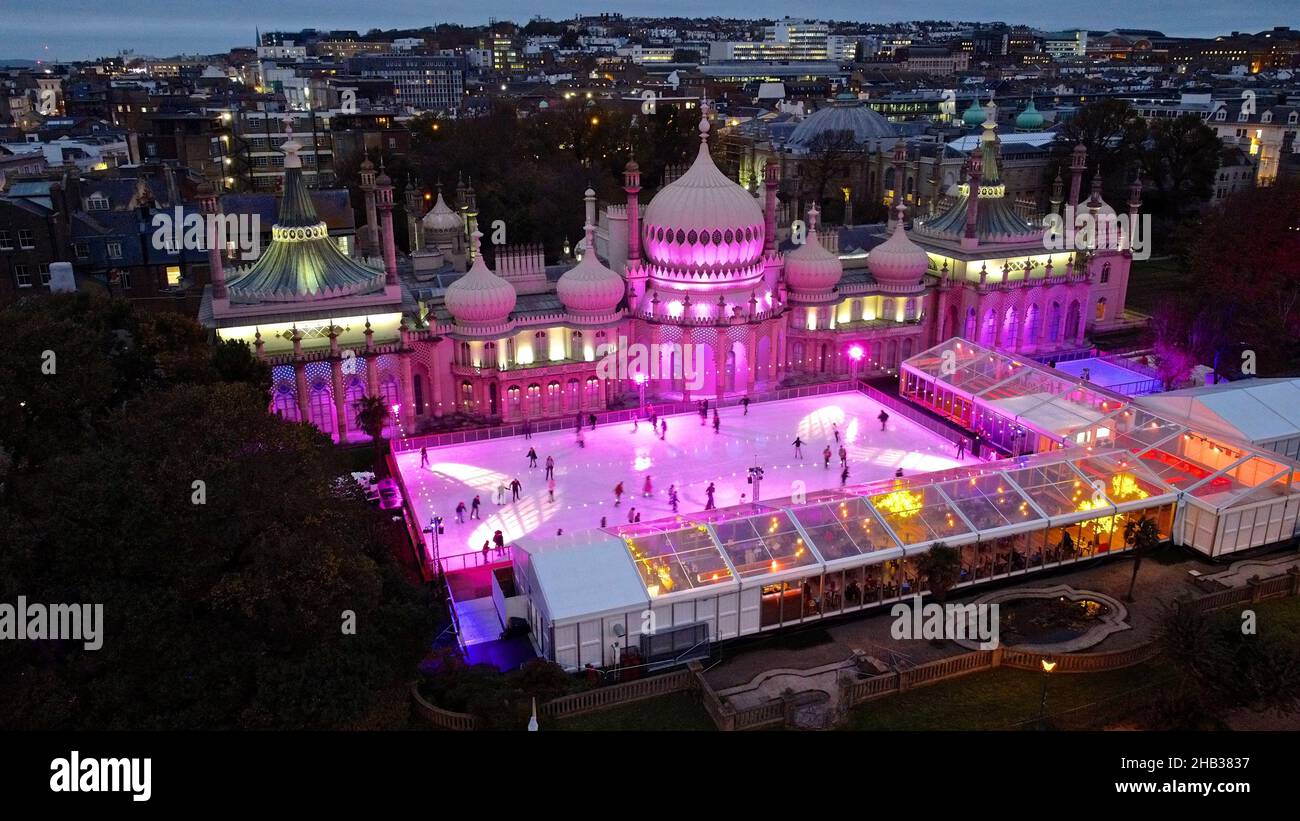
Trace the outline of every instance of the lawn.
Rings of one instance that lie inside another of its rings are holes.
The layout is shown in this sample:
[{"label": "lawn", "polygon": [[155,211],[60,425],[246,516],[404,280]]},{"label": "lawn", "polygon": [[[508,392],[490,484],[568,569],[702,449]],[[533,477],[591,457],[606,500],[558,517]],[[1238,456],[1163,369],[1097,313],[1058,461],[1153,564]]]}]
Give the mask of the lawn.
[{"label": "lawn", "polygon": [[[1039,715],[1044,673],[1006,668],[998,668],[862,704],[851,711],[841,729],[860,730],[994,730],[1032,728]],[[1135,702],[1150,694],[1153,685],[1168,679],[1170,671],[1157,660],[1104,674],[1054,674],[1048,683],[1047,712],[1055,728],[1098,729],[1124,717],[1127,697]],[[1098,706],[1095,712],[1058,715],[1088,705]]]},{"label": "lawn", "polygon": [[714,725],[702,706],[697,695],[689,692],[680,692],[637,702],[621,707],[613,708],[561,720],[549,729],[599,731],[661,731],[665,730],[688,731],[715,730]]},{"label": "lawn", "polygon": [[1184,287],[1186,276],[1179,269],[1177,260],[1171,256],[1144,260],[1134,260],[1131,267],[1126,300],[1127,307],[1147,314],[1151,314],[1161,297],[1175,293]]},{"label": "lawn", "polygon": [[[994,730],[1032,727],[1038,718],[1044,673],[999,668],[869,702],[852,709],[842,728],[856,730]],[[1047,712],[1052,726],[1058,729],[1100,729],[1112,724],[1141,725],[1142,705],[1174,678],[1174,670],[1158,657],[1146,663],[1106,673],[1053,675],[1048,683]],[[1300,640],[1300,596],[1262,602],[1252,606],[1261,633],[1267,630],[1286,631]],[[1212,621],[1228,624],[1240,623],[1243,605],[1214,612]]]}]

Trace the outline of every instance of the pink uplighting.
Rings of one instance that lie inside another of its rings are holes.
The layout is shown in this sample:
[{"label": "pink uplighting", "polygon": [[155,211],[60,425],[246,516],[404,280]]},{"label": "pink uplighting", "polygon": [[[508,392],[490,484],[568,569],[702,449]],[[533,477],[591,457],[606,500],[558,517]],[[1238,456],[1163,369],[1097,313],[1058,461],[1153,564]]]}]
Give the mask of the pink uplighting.
[{"label": "pink uplighting", "polygon": [[[493,441],[491,449],[474,442],[428,450],[430,464],[422,467],[419,449],[400,454],[397,461],[419,521],[426,523],[435,512],[448,520],[439,546],[442,557],[479,552],[499,529],[508,542],[531,532],[550,537],[562,528],[568,534],[599,527],[603,516],[608,526],[625,525],[633,506],[646,522],[673,515],[667,492],[670,485],[680,494],[680,513],[701,513],[707,501],[706,487],[713,481],[717,507],[737,505],[754,490],[746,481],[748,468],[757,460],[764,468],[763,499],[790,497],[799,481],[808,493],[840,487],[837,432],[850,460],[849,484],[892,478],[898,467],[910,475],[976,462],[969,454],[958,461],[953,444],[893,413],[884,433],[876,419],[882,407],[862,394],[849,393],[752,404],[746,417],[739,408],[723,408],[719,434],[692,414],[669,417],[666,439],[660,440],[645,421],[635,428],[629,423],[603,425],[584,431],[585,447],[579,447],[571,429]],[[459,522],[454,512],[459,501],[470,506],[475,494],[481,498],[480,518]],[[555,502],[550,500],[544,466],[547,455],[555,459]],[[507,488],[503,504],[497,504],[498,489],[517,477],[523,486],[517,502]],[[625,492],[621,506],[614,507],[613,486],[622,480]],[[830,467],[824,469],[821,450],[829,445],[834,453]],[[796,435],[804,441],[803,459],[797,457],[791,444]],[[537,450],[539,467],[529,469],[528,448]],[[649,496],[644,495],[647,475],[652,481]]]}]

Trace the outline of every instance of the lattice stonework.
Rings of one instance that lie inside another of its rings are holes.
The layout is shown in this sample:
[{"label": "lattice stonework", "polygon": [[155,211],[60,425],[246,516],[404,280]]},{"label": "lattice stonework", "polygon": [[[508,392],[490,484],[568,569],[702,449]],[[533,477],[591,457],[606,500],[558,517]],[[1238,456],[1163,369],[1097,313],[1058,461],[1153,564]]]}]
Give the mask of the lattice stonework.
[{"label": "lattice stonework", "polygon": [[327,390],[332,394],[332,373],[331,364],[326,361],[313,361],[304,365],[307,382],[311,390]]},{"label": "lattice stonework", "polygon": [[293,365],[277,365],[272,367],[272,375],[273,389],[278,390],[282,387],[288,387],[291,393],[296,390],[296,380],[295,369]]}]

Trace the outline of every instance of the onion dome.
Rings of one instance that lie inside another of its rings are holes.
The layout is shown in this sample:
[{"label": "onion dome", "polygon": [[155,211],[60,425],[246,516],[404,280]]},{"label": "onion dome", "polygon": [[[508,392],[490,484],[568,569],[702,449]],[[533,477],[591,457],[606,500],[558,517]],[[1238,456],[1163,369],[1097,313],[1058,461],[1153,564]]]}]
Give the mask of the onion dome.
[{"label": "onion dome", "polygon": [[448,287],[444,298],[445,306],[455,319],[459,327],[488,332],[505,328],[508,319],[516,304],[517,295],[513,286],[488,268],[483,258],[480,247],[482,232],[475,231],[472,236],[474,260],[469,270]]},{"label": "onion dome", "polygon": [[754,264],[761,258],[764,242],[764,215],[756,199],[740,185],[730,179],[715,166],[708,149],[707,138],[709,127],[707,114],[702,117],[699,127],[701,143],[696,159],[686,173],[660,190],[646,208],[644,222],[644,246],[652,262],[671,268],[709,267],[734,267]]},{"label": "onion dome", "polygon": [[821,108],[806,118],[795,127],[786,143],[787,147],[806,150],[812,148],[820,136],[834,132],[853,132],[855,144],[861,145],[875,139],[893,139],[898,136],[895,127],[883,116],[867,105],[855,95],[846,91],[836,96],[832,104]]},{"label": "onion dome", "polygon": [[601,263],[594,250],[594,226],[589,223],[585,226],[586,251],[577,265],[562,275],[557,284],[557,294],[569,313],[576,318],[592,321],[609,321],[613,319],[615,312],[625,293],[625,284],[622,277]]},{"label": "onion dome", "polygon": [[819,213],[814,206],[808,213],[808,230],[804,242],[796,248],[785,254],[785,280],[792,300],[803,302],[825,300],[833,297],[833,290],[842,276],[843,268],[841,260],[822,245],[818,236],[817,225]]},{"label": "onion dome", "polygon": [[423,228],[430,231],[461,231],[465,227],[462,217],[447,205],[443,197],[440,184],[439,186],[436,202],[430,210],[422,219]]},{"label": "onion dome", "polygon": [[984,109],[981,107],[977,96],[972,100],[971,104],[962,115],[962,119],[965,124],[972,127],[981,125],[985,122],[986,116]]},{"label": "onion dome", "polygon": [[900,203],[897,210],[898,216],[892,232],[886,241],[872,249],[868,254],[868,267],[876,281],[884,290],[906,290],[916,288],[929,266],[929,258],[927,252],[912,241],[908,236],[904,226],[904,206]]},{"label": "onion dome", "polygon": [[970,181],[958,185],[958,196],[946,210],[930,217],[917,220],[914,227],[920,236],[956,243],[964,243],[968,211],[977,200],[976,212],[975,237],[977,244],[998,243],[1023,243],[1042,240],[1042,228],[1021,217],[1006,196],[1006,185],[1001,181],[998,160],[1000,144],[996,132],[996,107],[991,101],[981,109],[982,127],[978,152],[981,175],[979,186],[973,191]]},{"label": "onion dome", "polygon": [[372,293],[385,288],[385,272],[364,266],[343,253],[330,235],[326,222],[320,219],[302,176],[301,158],[297,154],[303,148],[291,135],[282,147],[285,153],[283,193],[270,244],[253,265],[230,279],[228,289],[230,302],[247,304],[308,301]]},{"label": "onion dome", "polygon": [[1020,112],[1016,119],[1016,128],[1023,130],[1036,130],[1041,128],[1044,122],[1044,117],[1036,108],[1034,101],[1031,96],[1024,110]]}]

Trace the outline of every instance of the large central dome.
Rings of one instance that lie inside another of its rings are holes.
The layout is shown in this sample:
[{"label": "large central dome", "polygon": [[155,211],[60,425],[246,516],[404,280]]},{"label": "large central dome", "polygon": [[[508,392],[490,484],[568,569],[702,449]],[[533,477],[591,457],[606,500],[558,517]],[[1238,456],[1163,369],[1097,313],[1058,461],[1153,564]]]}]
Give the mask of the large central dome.
[{"label": "large central dome", "polygon": [[855,95],[845,92],[837,96],[831,105],[823,107],[803,120],[792,132],[786,143],[789,148],[807,150],[818,149],[819,142],[829,139],[835,132],[852,132],[854,145],[860,146],[874,140],[896,139],[897,132],[887,119],[868,106]]},{"label": "large central dome", "polygon": [[764,215],[756,199],[742,187],[722,173],[713,162],[707,144],[709,125],[706,115],[700,122],[701,145],[695,161],[685,174],[659,191],[647,207],[644,220],[644,246],[649,257],[654,263],[674,269],[732,267],[752,264],[761,258],[764,242]]}]

